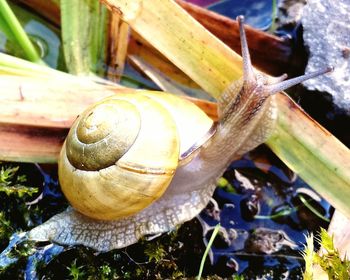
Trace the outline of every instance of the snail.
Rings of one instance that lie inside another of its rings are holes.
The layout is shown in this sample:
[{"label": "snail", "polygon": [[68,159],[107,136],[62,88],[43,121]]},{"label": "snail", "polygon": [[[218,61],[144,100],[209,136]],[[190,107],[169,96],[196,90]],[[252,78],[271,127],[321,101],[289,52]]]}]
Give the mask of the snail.
[{"label": "snail", "polygon": [[223,173],[231,161],[264,142],[269,136],[274,128],[277,112],[273,95],[303,81],[330,71],[326,69],[288,80],[285,74],[277,78],[271,78],[253,69],[250,58],[243,23],[244,19],[241,15],[238,19],[242,47],[243,67],[243,78],[229,86],[218,100],[218,112],[219,120],[215,123],[193,104],[185,100],[170,94],[150,91],[142,91],[131,94],[120,94],[109,97],[89,107],[74,122],[62,148],[59,161],[59,181],[64,194],[72,206],[29,232],[29,238],[36,240],[50,240],[57,243],[71,245],[80,244],[91,247],[99,251],[106,251],[127,246],[138,241],[142,236],[169,231],[177,225],[193,218],[208,204],[216,185],[216,181]]}]

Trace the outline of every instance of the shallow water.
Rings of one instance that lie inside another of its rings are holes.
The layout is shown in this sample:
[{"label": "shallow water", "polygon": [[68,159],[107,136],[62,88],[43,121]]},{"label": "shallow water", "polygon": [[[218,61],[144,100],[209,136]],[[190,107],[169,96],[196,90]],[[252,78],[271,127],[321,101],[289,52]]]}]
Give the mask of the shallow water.
[{"label": "shallow water", "polygon": [[214,246],[212,259],[213,263],[224,264],[228,267],[232,267],[244,275],[251,274],[254,270],[258,274],[264,270],[273,270],[275,274],[294,270],[299,275],[303,265],[303,260],[300,253],[305,243],[305,236],[312,232],[316,233],[321,225],[326,228],[333,211],[332,207],[305,183],[292,172],[265,147],[263,146],[249,153],[240,160],[233,162],[224,175],[228,182],[227,186],[217,188],[214,196],[215,202],[200,214],[200,220],[206,234],[205,241],[209,240],[214,225],[220,221],[222,228]]},{"label": "shallow water", "polygon": [[[35,48],[37,49],[40,56],[50,67],[57,69],[63,70],[65,69],[60,36],[60,30],[56,27],[29,11],[20,6],[11,4],[11,8],[19,20],[25,31],[29,36]],[[19,48],[15,41],[7,38],[3,31],[0,29],[0,52],[4,52],[19,57],[24,58],[24,53]]]},{"label": "shallow water", "polygon": [[263,30],[267,30],[271,26],[272,22],[272,11],[273,7],[272,2],[274,1],[258,0],[239,0],[241,1],[233,0],[188,0],[186,1],[209,9],[218,13],[234,19],[238,16],[241,15],[245,16],[246,23],[256,28]]}]

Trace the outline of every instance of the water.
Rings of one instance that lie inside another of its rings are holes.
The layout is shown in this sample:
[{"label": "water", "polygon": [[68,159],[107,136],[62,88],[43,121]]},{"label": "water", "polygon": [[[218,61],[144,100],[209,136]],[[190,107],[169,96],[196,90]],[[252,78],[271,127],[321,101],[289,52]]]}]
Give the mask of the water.
[{"label": "water", "polygon": [[[65,69],[59,29],[36,15],[20,6],[11,4],[11,8],[19,20],[25,31],[29,36],[35,48],[37,49],[40,56],[47,64],[53,68],[63,70]],[[15,41],[7,38],[0,28],[0,52],[6,53],[23,58],[24,58],[24,54],[18,47]]]},{"label": "water", "polygon": [[234,19],[240,15],[244,15],[246,23],[256,28],[263,30],[267,30],[271,26],[273,19],[272,17],[273,13],[273,1],[261,0],[188,0],[188,2],[204,7],[223,15]]},{"label": "water", "polygon": [[300,252],[304,247],[305,241],[305,236],[312,232],[317,234],[320,226],[326,228],[333,212],[333,208],[304,182],[294,174],[266,148],[262,147],[246,155],[242,159],[232,163],[223,176],[227,179],[228,185],[216,189],[214,196],[215,202],[199,215],[205,234],[205,243],[209,240],[213,228],[219,221],[222,227],[216,245],[214,242],[212,261],[213,265],[224,262],[227,266],[232,268],[231,273],[235,271],[241,274],[246,275],[257,267],[274,270],[274,274],[289,271],[302,272],[303,262]]}]

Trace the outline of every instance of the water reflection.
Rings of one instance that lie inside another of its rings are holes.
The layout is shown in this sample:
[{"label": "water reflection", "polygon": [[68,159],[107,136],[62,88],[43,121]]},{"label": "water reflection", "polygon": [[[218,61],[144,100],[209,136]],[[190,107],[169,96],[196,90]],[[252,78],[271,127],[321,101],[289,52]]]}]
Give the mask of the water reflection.
[{"label": "water reflection", "polygon": [[263,30],[267,30],[271,26],[272,22],[272,1],[260,0],[227,0],[225,1],[220,1],[211,5],[209,5],[209,9],[231,18],[235,18],[240,15],[244,15],[247,24],[259,29]]},{"label": "water reflection", "polygon": [[282,273],[293,268],[301,271],[303,264],[303,260],[300,253],[305,243],[305,235],[311,232],[317,232],[320,227],[327,228],[333,208],[304,182],[293,173],[265,147],[260,148],[248,154],[240,160],[232,163],[230,167],[224,174],[228,188],[224,184],[216,190],[213,199],[200,215],[199,220],[203,229],[204,243],[207,243],[216,224],[220,222],[221,227],[212,248],[211,260],[214,267],[220,266],[225,256],[225,263],[235,261],[234,270],[245,274],[254,266],[258,264],[265,268],[276,269]]},{"label": "water reflection", "polygon": [[[64,63],[59,29],[55,27],[29,11],[11,3],[11,8],[15,14],[37,50],[41,58],[51,67],[57,69],[64,70]],[[12,38],[6,36],[6,34],[0,29],[0,52],[6,53],[23,58],[25,58],[23,52]]]}]

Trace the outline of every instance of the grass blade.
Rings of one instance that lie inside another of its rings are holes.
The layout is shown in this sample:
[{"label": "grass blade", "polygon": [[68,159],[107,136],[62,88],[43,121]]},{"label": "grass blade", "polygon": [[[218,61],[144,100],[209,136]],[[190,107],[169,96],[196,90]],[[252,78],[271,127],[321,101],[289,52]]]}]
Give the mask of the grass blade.
[{"label": "grass blade", "polygon": [[203,270],[206,258],[216,237],[219,231],[220,227],[220,223],[218,223],[215,227],[208,243],[206,247],[206,249],[203,255],[200,266],[198,275],[197,276],[197,280],[200,280]]},{"label": "grass blade", "polygon": [[0,14],[1,20],[0,22],[4,28],[4,29],[7,34],[11,33],[10,38],[15,38],[16,41],[23,50],[28,60],[32,61],[37,63],[44,64],[29,38],[25,32],[14,14],[11,9],[6,0],[2,0],[0,3]]}]

